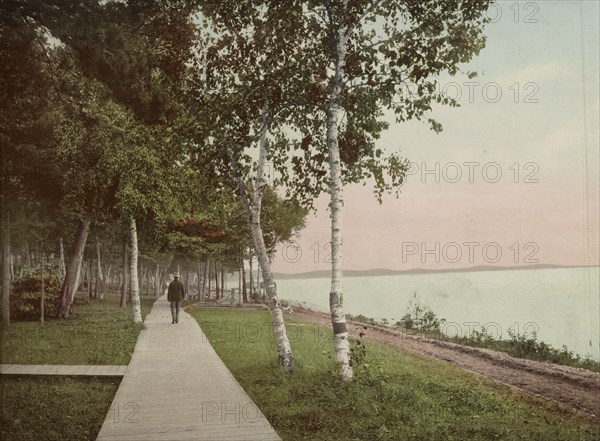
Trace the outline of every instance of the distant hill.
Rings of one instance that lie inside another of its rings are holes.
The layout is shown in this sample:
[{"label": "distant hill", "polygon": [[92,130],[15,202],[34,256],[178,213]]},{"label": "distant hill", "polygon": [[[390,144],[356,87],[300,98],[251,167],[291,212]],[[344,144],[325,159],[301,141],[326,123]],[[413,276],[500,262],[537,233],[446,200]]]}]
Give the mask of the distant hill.
[{"label": "distant hill", "polygon": [[[432,270],[430,269],[417,268],[405,270],[381,269],[359,270],[344,270],[344,277],[358,277],[381,276],[436,273],[459,272],[493,271],[512,270],[550,269],[565,268],[578,268],[582,266],[569,266],[549,264],[533,264],[525,266],[504,266],[480,265],[463,268],[439,269]],[[299,273],[274,273],[275,279],[296,279],[319,278],[329,278],[332,273],[328,270],[323,270],[319,271],[315,271]]]}]

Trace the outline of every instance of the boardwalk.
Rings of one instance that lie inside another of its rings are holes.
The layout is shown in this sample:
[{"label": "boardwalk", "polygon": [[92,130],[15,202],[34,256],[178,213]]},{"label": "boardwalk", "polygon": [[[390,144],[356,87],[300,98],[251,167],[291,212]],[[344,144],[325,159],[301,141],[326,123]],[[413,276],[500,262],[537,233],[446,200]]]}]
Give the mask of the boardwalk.
[{"label": "boardwalk", "polygon": [[179,324],[171,324],[169,305],[164,296],[157,300],[145,321],[146,329],[141,332],[134,353],[99,434],[97,440],[149,441],[158,440],[183,441],[254,440],[258,441],[279,440],[278,435],[222,362],[206,339],[196,321],[182,310]]},{"label": "boardwalk", "polygon": [[81,376],[85,377],[90,376],[123,377],[128,366],[116,365],[32,365],[10,364],[2,364],[0,367],[0,374],[11,375],[52,375],[75,376]]}]

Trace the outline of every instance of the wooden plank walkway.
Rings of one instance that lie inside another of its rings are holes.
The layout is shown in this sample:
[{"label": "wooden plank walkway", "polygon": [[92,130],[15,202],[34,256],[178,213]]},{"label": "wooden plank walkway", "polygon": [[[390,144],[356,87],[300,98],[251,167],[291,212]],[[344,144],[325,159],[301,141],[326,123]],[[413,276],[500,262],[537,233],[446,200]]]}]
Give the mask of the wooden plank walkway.
[{"label": "wooden plank walkway", "polygon": [[197,323],[189,314],[181,310],[179,324],[171,324],[169,304],[164,296],[157,300],[145,321],[146,329],[141,332],[132,358],[98,436],[97,441],[154,441],[247,440],[266,441],[281,440],[262,413],[245,392],[217,355]]},{"label": "wooden plank walkway", "polygon": [[0,374],[11,375],[52,375],[75,376],[96,376],[119,377],[124,377],[127,367],[126,365],[33,365],[11,364],[0,364]]}]

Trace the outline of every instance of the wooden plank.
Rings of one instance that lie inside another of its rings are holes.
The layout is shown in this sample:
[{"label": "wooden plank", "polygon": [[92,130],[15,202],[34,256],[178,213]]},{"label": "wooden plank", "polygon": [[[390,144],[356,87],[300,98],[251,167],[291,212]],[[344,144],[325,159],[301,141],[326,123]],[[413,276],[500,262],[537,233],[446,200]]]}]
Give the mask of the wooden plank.
[{"label": "wooden plank", "polygon": [[170,309],[164,295],[154,305],[145,322],[146,329],[140,334],[133,356],[114,399],[97,439],[101,441],[108,440],[147,441],[178,440],[246,440],[267,441],[280,439],[262,413],[252,401],[219,358],[194,319],[182,310],[179,324],[171,324]]},{"label": "wooden plank", "polygon": [[26,365],[2,364],[0,367],[0,374],[5,375],[41,375],[86,376],[99,376],[122,377],[126,371],[128,366],[122,365],[114,365],[110,366],[98,365]]}]

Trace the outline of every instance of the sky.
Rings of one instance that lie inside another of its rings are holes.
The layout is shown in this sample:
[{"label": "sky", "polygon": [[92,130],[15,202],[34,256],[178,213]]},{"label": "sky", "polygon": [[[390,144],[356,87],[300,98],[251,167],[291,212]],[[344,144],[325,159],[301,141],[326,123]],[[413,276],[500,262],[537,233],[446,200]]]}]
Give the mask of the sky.
[{"label": "sky", "polygon": [[[486,29],[487,45],[480,55],[462,69],[479,71],[479,76],[472,80],[459,76],[440,79],[442,89],[460,100],[460,108],[435,107],[432,114],[445,128],[437,135],[422,123],[393,124],[378,145],[389,152],[399,152],[411,161],[411,171],[398,199],[387,196],[379,206],[370,186],[352,185],[344,189],[344,234],[342,254],[345,269],[358,270],[384,268],[401,270],[417,268],[436,269],[458,269],[476,265],[525,266],[536,264],[574,265],[599,265],[599,74],[599,1],[500,1],[487,12],[492,22]],[[273,263],[273,271],[291,273],[329,269],[330,222],[327,195],[316,201],[317,212],[308,215],[307,225],[294,244],[280,245]]]}]

